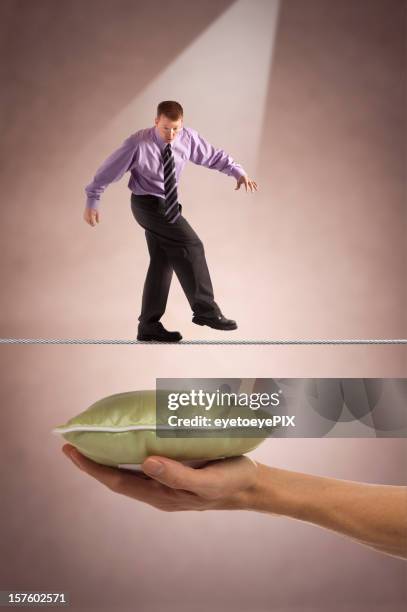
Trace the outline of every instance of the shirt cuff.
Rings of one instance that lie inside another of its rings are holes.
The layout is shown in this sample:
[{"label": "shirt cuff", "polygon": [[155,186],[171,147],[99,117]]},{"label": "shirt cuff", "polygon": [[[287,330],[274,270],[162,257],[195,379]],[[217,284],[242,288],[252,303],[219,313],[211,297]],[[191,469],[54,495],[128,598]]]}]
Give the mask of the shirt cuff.
[{"label": "shirt cuff", "polygon": [[246,172],[240,167],[235,167],[231,169],[231,174],[237,181],[240,177],[245,176],[246,176]]},{"label": "shirt cuff", "polygon": [[86,208],[93,209],[95,210],[98,209],[98,204],[99,204],[98,200],[91,198],[87,198],[86,204]]}]

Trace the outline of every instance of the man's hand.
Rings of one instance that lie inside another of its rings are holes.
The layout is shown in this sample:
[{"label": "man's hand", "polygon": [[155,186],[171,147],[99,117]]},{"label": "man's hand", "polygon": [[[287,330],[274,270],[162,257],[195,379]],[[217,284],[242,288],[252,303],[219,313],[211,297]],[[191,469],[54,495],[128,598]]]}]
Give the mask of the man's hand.
[{"label": "man's hand", "polygon": [[244,184],[247,192],[248,188],[248,186],[251,192],[259,190],[258,189],[257,183],[249,178],[248,176],[244,175],[239,178],[237,182],[237,187],[236,185],[235,190],[239,190],[241,185]]},{"label": "man's hand", "polygon": [[87,223],[93,227],[100,221],[100,215],[98,210],[86,207],[84,213],[83,217],[86,222]]},{"label": "man's hand", "polygon": [[65,455],[71,459],[76,466],[115,492],[146,503],[158,509],[170,512],[174,511],[220,509],[243,509],[248,507],[248,499],[257,482],[258,466],[254,461],[245,456],[213,461],[202,468],[195,469],[173,460],[162,457],[148,457],[142,465],[143,474],[135,472],[103,466],[86,458],[71,445],[67,444],[62,448]]}]

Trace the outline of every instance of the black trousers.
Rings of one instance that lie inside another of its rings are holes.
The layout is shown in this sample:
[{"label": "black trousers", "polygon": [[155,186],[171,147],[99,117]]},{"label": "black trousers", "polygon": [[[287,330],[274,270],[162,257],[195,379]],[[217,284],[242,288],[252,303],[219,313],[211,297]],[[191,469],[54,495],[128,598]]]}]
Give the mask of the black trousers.
[{"label": "black trousers", "polygon": [[133,214],[136,220],[144,229],[150,257],[150,262],[144,286],[141,313],[139,319],[141,323],[147,325],[159,321],[165,311],[172,277],[174,271],[177,276],[194,314],[198,315],[215,316],[220,314],[220,310],[214,299],[213,290],[202,242],[182,214],[178,218],[173,224],[169,223],[164,215],[165,207],[165,200],[154,195],[131,195],[131,206]]}]

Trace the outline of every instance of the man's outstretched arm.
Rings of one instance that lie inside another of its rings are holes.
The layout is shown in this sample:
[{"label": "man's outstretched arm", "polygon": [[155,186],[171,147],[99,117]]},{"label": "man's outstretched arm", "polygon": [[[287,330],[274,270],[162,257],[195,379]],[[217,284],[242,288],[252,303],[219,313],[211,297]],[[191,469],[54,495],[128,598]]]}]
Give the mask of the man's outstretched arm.
[{"label": "man's outstretched arm", "polygon": [[85,221],[91,226],[95,226],[99,221],[99,215],[98,206],[100,198],[102,194],[108,185],[119,180],[131,167],[137,146],[137,138],[134,134],[125,140],[121,146],[108,157],[98,169],[91,183],[87,185],[85,189],[87,197],[86,205],[83,216]]},{"label": "man's outstretched arm", "polygon": [[190,143],[190,155],[189,159],[194,163],[212,169],[217,170],[229,176],[233,176],[237,182],[236,190],[240,189],[240,185],[244,185],[247,192],[248,188],[252,192],[258,190],[258,185],[254,180],[250,179],[245,171],[231,156],[221,149],[216,149],[196,131],[188,128],[191,140]]},{"label": "man's outstretched arm", "polygon": [[143,473],[151,478],[147,480],[144,475],[99,465],[84,457],[72,445],[64,445],[63,451],[79,468],[116,492],[146,503],[164,511],[207,510],[252,510],[304,521],[333,531],[387,554],[407,558],[407,487],[368,484],[321,477],[278,469],[257,463],[245,456],[211,462],[201,469],[194,469],[167,458],[150,456],[142,465]]}]

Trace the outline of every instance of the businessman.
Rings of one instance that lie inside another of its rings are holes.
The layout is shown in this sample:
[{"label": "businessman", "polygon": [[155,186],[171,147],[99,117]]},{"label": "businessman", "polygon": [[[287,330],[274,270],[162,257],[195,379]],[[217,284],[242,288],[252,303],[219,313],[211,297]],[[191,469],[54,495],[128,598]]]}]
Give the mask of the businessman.
[{"label": "businessman", "polygon": [[[246,191],[257,191],[257,184],[247,176],[243,168],[221,149],[216,149],[210,144],[194,129],[183,126],[183,110],[181,105],[174,101],[164,101],[158,104],[154,127],[143,129],[131,135],[99,168],[93,180],[86,188],[87,201],[83,219],[90,225],[95,227],[101,218],[98,206],[101,194],[110,183],[117,181],[128,171],[130,172],[131,207],[135,219],[144,229],[150,257],[150,262],[144,286],[137,339],[143,341],[177,342],[183,338],[178,331],[166,331],[160,320],[165,311],[172,276],[175,271],[193,312],[192,321],[196,324],[220,330],[237,330],[236,322],[224,316],[215,301],[212,284],[202,242],[182,214],[182,207],[178,200],[177,188],[181,172],[187,161],[213,169],[235,178],[237,182],[235,189],[245,186]],[[213,224],[212,213],[208,209],[208,220]]]}]

